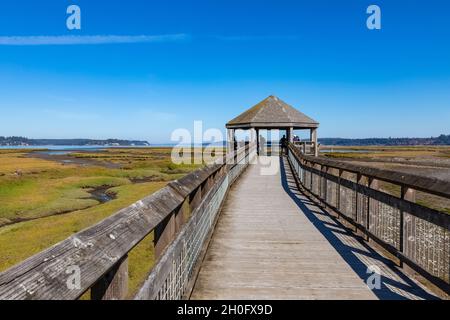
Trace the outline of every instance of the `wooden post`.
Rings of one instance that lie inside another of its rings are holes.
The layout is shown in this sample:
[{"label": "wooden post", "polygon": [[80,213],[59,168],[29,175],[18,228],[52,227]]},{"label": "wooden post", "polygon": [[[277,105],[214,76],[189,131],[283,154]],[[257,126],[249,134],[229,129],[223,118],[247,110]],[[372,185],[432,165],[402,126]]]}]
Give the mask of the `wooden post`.
[{"label": "wooden post", "polygon": [[402,189],[402,199],[412,202],[415,202],[416,200],[416,190],[414,190],[414,189],[402,186],[401,191]]},{"label": "wooden post", "polygon": [[[370,221],[371,203],[371,199],[369,196],[367,200],[368,202],[368,208],[366,220],[367,231],[370,232]],[[369,177],[368,184],[370,189],[378,190],[379,186],[379,180]],[[369,237],[367,234],[367,241],[369,241]],[[375,209],[375,208],[375,204],[373,204],[372,207],[374,207],[373,209]],[[378,208],[376,211],[378,212]]]},{"label": "wooden post", "polygon": [[[328,205],[333,206],[333,198],[334,200],[332,189],[333,184],[331,182],[330,185],[330,190],[331,192],[328,191],[328,181],[327,184],[327,188],[325,201]],[[327,167],[326,166],[326,171],[324,171],[328,174],[333,175],[333,171],[334,172],[333,168]]]},{"label": "wooden post", "polygon": [[234,154],[235,136],[235,129],[227,129],[228,140],[227,141],[227,153],[231,153],[232,151]]},{"label": "wooden post", "polygon": [[154,230],[154,251],[155,261],[159,258],[164,251],[167,246],[171,243],[175,236],[176,232],[176,217],[175,213],[172,213],[157,226]]},{"label": "wooden post", "polygon": [[325,175],[327,172],[327,167],[323,165],[320,165],[321,175],[320,191],[321,195],[321,199],[326,203],[327,193],[327,181],[328,181]]},{"label": "wooden post", "polygon": [[246,144],[246,149],[248,145],[248,147],[245,152],[245,156],[249,158],[250,154],[250,147],[254,139],[254,130],[255,129],[251,128],[247,131],[249,131],[249,139],[248,144],[247,146]]},{"label": "wooden post", "polygon": [[190,202],[186,199],[183,203],[178,210],[175,215],[175,232],[178,233],[181,229],[185,222],[188,220],[190,212],[189,203]]},{"label": "wooden post", "polygon": [[[356,223],[362,224],[363,226],[366,221],[362,220],[360,222],[358,218],[358,213],[361,212],[361,218],[363,218],[363,211],[365,207],[364,202],[363,204],[364,196],[364,195],[355,190],[356,194],[355,218]],[[356,181],[358,185],[365,186],[366,177],[359,173],[357,173],[357,177]],[[358,229],[357,227],[357,234],[361,235]],[[368,210],[367,208],[366,215],[368,215]]]},{"label": "wooden post", "polygon": [[219,179],[224,176],[228,173],[228,167],[229,166],[226,165],[222,166],[218,173],[218,174],[216,178]]},{"label": "wooden post", "polygon": [[203,184],[202,191],[205,195],[211,189],[214,184],[214,178],[212,174],[211,176],[209,176]]},{"label": "wooden post", "polygon": [[117,262],[113,267],[110,271],[109,271],[92,286],[91,291],[91,300],[121,300],[126,299],[128,292],[128,260],[127,255]]},{"label": "wooden post", "polygon": [[[404,214],[406,214],[402,211],[400,211],[400,221],[399,226],[400,224],[399,237],[399,251],[404,254],[404,242],[405,244],[404,233],[405,228],[404,219]],[[402,199],[407,201],[414,202],[416,201],[416,192],[414,189],[403,186],[401,186],[401,197]],[[402,264],[401,261],[400,264]]]},{"label": "wooden post", "polygon": [[289,127],[287,130],[287,132],[288,142],[293,143],[293,127]]},{"label": "wooden post", "polygon": [[319,149],[318,148],[317,130],[317,128],[312,128],[310,132],[310,135],[311,141],[313,144],[314,156],[318,156]]},{"label": "wooden post", "polygon": [[258,157],[260,154],[260,142],[259,129],[256,129],[256,138],[257,152]]},{"label": "wooden post", "polygon": [[195,192],[190,196],[190,207],[192,213],[199,205],[200,205],[202,196],[202,189],[200,185]]},{"label": "wooden post", "polygon": [[[320,174],[315,174],[316,178],[317,177],[316,181],[317,185],[317,192],[316,196],[320,199],[321,199],[321,195],[320,197],[321,191],[321,174],[319,173]],[[319,164],[314,164],[313,167],[316,170],[320,172],[321,170],[321,165]]]},{"label": "wooden post", "polygon": [[342,169],[338,169],[338,177],[337,192],[336,203],[336,207],[340,213],[341,211],[341,206],[340,208],[341,202],[340,200],[341,196],[341,178],[343,171]]},{"label": "wooden post", "polygon": [[250,142],[254,144],[256,144],[257,138],[257,129],[253,128],[251,129],[250,130],[251,134],[251,138]]}]

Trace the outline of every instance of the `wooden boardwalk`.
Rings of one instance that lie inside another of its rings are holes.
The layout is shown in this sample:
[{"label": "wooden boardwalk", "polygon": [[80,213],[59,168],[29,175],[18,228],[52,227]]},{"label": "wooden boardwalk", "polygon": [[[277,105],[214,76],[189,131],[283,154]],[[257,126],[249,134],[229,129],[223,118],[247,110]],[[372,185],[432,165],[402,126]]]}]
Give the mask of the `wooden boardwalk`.
[{"label": "wooden boardwalk", "polygon": [[[197,279],[191,298],[196,299],[431,299],[436,298],[399,270],[388,260],[382,257],[365,244],[361,243],[336,221],[297,190],[288,162],[277,157],[266,158],[265,162],[270,159],[274,165],[280,167],[276,175],[261,175],[262,165],[251,165],[231,190],[223,208]],[[370,290],[365,281],[373,274],[367,272],[369,266],[375,266],[381,273],[381,287]]]}]

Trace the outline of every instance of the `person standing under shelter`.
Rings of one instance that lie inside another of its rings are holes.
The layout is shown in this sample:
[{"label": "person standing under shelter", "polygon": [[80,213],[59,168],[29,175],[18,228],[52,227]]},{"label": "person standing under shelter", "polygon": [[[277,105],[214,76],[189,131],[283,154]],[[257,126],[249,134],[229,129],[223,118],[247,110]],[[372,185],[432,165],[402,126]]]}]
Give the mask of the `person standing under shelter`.
[{"label": "person standing under shelter", "polygon": [[280,140],[281,154],[287,154],[287,140],[285,135],[283,135],[283,136]]}]

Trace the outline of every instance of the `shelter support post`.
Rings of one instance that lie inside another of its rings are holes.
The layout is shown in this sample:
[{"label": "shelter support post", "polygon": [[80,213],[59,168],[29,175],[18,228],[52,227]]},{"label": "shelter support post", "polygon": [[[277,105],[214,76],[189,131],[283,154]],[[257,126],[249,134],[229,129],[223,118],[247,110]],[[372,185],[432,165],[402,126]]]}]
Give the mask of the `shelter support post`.
[{"label": "shelter support post", "polygon": [[317,135],[317,128],[311,128],[310,133],[310,139],[313,145],[313,148],[314,156],[316,156],[317,158],[319,151]]},{"label": "shelter support post", "polygon": [[227,153],[234,152],[235,142],[235,129],[227,129]]},{"label": "shelter support post", "polygon": [[293,143],[294,140],[293,127],[289,127],[287,130],[287,138],[290,143]]},{"label": "shelter support post", "polygon": [[256,131],[256,136],[257,152],[258,157],[260,154],[260,140],[259,129],[255,129]]}]

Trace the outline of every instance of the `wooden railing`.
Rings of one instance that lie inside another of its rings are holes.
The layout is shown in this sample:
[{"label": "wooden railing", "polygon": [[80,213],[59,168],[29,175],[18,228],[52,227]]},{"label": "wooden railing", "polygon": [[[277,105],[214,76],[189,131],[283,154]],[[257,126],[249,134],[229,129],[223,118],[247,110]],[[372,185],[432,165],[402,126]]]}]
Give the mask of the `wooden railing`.
[{"label": "wooden railing", "polygon": [[263,144],[260,144],[260,155],[272,156],[276,156],[280,155],[281,146],[279,142],[271,141],[267,141]]},{"label": "wooden railing", "polygon": [[302,154],[309,155],[315,155],[315,149],[318,148],[313,141],[299,141],[297,142],[293,142],[293,145],[297,147],[300,151]]},{"label": "wooden railing", "polygon": [[125,299],[128,294],[128,253],[150,233],[154,231],[154,250],[156,264],[135,299],[176,299],[188,296],[197,270],[196,265],[207,240],[227,191],[231,185],[243,171],[251,159],[256,156],[256,145],[250,144],[228,154],[215,163],[170,183],[166,187],[126,208],[93,226],[78,233],[0,274],[0,299],[77,299],[91,288],[91,299]]},{"label": "wooden railing", "polygon": [[[419,204],[415,203],[416,190],[429,194],[450,199],[450,183],[442,180],[381,169],[360,166],[335,160],[318,157],[307,156],[301,153],[297,147],[290,143],[288,153],[288,159],[295,173],[298,183],[320,201],[337,213],[360,232],[397,258],[401,264],[405,264],[443,290],[449,294],[449,275],[450,263],[449,259],[450,245],[450,215]],[[392,184],[400,188],[400,196],[395,196],[380,189],[380,182]]]}]

